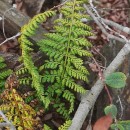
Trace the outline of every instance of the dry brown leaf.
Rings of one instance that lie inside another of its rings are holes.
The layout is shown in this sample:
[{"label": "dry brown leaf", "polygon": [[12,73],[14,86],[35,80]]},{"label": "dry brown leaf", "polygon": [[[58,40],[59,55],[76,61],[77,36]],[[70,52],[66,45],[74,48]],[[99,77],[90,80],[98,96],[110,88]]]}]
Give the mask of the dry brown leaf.
[{"label": "dry brown leaf", "polygon": [[89,66],[93,72],[98,72],[99,71],[96,65],[92,63],[90,63]]},{"label": "dry brown leaf", "polygon": [[105,115],[107,116],[104,116],[98,119],[94,125],[93,130],[108,130],[113,121],[112,117],[109,115]]}]

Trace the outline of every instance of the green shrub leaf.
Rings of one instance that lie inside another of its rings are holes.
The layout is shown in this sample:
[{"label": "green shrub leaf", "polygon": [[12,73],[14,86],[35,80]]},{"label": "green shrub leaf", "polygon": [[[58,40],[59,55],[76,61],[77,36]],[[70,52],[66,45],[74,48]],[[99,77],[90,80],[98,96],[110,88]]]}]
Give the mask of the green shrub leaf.
[{"label": "green shrub leaf", "polygon": [[105,82],[107,85],[113,88],[121,88],[125,87],[126,81],[126,77],[124,73],[120,72],[117,72],[113,73],[106,77]]},{"label": "green shrub leaf", "polygon": [[112,117],[113,118],[115,118],[117,114],[117,107],[114,105],[112,104],[108,106],[104,109],[105,114],[108,115],[110,114]]}]

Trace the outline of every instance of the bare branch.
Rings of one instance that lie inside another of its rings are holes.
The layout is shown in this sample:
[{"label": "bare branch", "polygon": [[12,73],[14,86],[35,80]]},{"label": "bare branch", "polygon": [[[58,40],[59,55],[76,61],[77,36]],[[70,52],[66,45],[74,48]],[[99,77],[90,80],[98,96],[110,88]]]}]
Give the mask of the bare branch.
[{"label": "bare branch", "polygon": [[[69,129],[70,130],[80,130],[84,121],[90,110],[91,110],[95,103],[99,95],[104,87],[104,83],[103,81],[99,79],[88,93],[85,94],[82,98],[78,108],[72,121],[72,123]],[[104,26],[99,20],[97,16],[96,18],[95,16],[87,6],[85,4],[84,8],[85,7],[88,13],[94,20],[100,28],[103,33],[110,39],[116,40],[122,42],[122,43],[126,43],[119,53],[117,55],[115,58],[107,68],[104,72],[104,77],[108,76],[111,73],[115,71],[116,71],[116,70],[123,62],[125,58],[130,52],[130,41],[126,39],[127,38],[122,35],[119,35],[119,37],[109,34]]]},{"label": "bare branch", "polygon": [[101,18],[102,20],[102,22],[103,20],[105,24],[106,22],[106,24],[114,27],[120,30],[121,31],[126,32],[124,33],[130,34],[130,28],[126,27],[125,27],[114,22],[113,21]]},{"label": "bare branch", "polygon": [[84,6],[86,9],[88,13],[93,19],[100,28],[102,32],[106,35],[108,39],[116,40],[122,42],[122,43],[126,43],[126,40],[125,40],[121,38],[108,33],[104,27],[99,21],[97,17],[94,16],[94,15],[89,8],[85,5]]},{"label": "bare branch", "polygon": [[[99,79],[92,88],[89,93],[85,94],[82,99],[76,113],[75,114],[75,115],[72,121],[72,125],[70,126],[69,130],[80,130],[85,119],[91,109],[95,103],[95,102],[97,99],[97,98],[101,92],[104,87],[104,83]],[[105,72],[104,71],[104,75],[105,77],[116,70],[123,62],[125,58],[130,52],[130,45],[128,44],[126,44],[121,50],[115,58],[107,68]]]},{"label": "bare branch", "polygon": [[[130,34],[130,28],[128,27],[123,26],[117,23],[107,19],[101,18],[102,21],[108,25],[114,27],[119,30],[125,32],[125,33]],[[90,20],[88,20],[84,18],[84,19],[81,20],[84,22],[88,22]],[[91,21],[92,21],[92,20],[91,19]]]},{"label": "bare branch", "polygon": [[16,130],[16,129],[12,123],[11,123],[3,113],[4,112],[0,111],[0,115],[1,115],[3,119],[6,123],[2,122],[4,123],[0,123],[0,126],[1,128],[6,127],[10,127],[10,130]]}]

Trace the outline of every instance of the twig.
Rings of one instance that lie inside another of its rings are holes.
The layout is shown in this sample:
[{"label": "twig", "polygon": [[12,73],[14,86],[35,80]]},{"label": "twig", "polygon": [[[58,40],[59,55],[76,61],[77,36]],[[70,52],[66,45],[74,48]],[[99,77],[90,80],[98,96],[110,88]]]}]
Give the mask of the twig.
[{"label": "twig", "polygon": [[114,10],[118,11],[122,10],[120,11],[124,10],[122,11],[126,10],[130,10],[130,8],[95,8],[100,11],[101,10],[111,10],[109,11],[113,10],[116,11]]},{"label": "twig", "polygon": [[99,66],[105,69],[107,64],[107,60],[105,56],[104,56],[98,51],[97,50],[94,46],[94,49],[98,55],[99,54],[104,60],[104,68],[103,66]]},{"label": "twig", "polygon": [[[123,26],[117,23],[107,19],[101,18],[102,21],[105,21],[103,22],[110,26],[115,27],[115,28],[128,34],[130,34],[130,28],[128,27]],[[89,20],[84,18],[82,21],[84,22],[88,22],[93,20]]]},{"label": "twig", "polygon": [[120,120],[122,118],[124,109],[120,98],[118,94],[118,98],[120,105],[121,109]]},{"label": "twig", "polygon": [[93,106],[90,113],[90,117],[88,122],[88,126],[87,126],[86,130],[92,130],[92,127],[91,123],[93,114],[94,108],[94,106]]},{"label": "twig", "polygon": [[[84,6],[88,13],[93,19],[100,28],[102,32],[106,35],[108,39],[116,40],[122,42],[122,43],[126,43],[126,40],[128,42],[126,39],[121,37],[121,38],[108,33],[104,27],[99,21],[97,17],[94,16],[94,15],[89,8],[85,5]],[[125,39],[125,40],[124,41],[124,39]]]},{"label": "twig", "polygon": [[0,111],[0,115],[1,115],[3,119],[6,123],[0,123],[0,126],[1,128],[6,127],[10,127],[10,130],[16,130],[16,128],[14,126],[7,118],[3,113],[4,112]]},{"label": "twig", "polygon": [[105,83],[104,87],[108,95],[110,102],[111,105],[112,103],[112,98],[110,94],[110,92],[107,86],[106,85]]},{"label": "twig", "polygon": [[0,15],[0,21],[3,19]]},{"label": "twig", "polygon": [[21,33],[17,33],[17,34],[11,37],[6,39],[6,40],[1,43],[0,42],[0,46],[7,42],[7,41],[12,40],[21,35]]},{"label": "twig", "polygon": [[[99,77],[100,75],[99,79],[103,80],[101,81],[104,82],[105,78],[103,74],[99,65],[93,57],[93,59],[99,71]],[[112,98],[110,94],[109,90],[106,85],[105,83],[104,86],[104,87],[108,95],[110,102],[111,105],[112,103]]]},{"label": "twig", "polygon": [[62,3],[58,5],[53,7],[54,8],[49,9],[52,10],[53,10],[62,6],[67,2],[70,0],[63,0],[60,2]]}]

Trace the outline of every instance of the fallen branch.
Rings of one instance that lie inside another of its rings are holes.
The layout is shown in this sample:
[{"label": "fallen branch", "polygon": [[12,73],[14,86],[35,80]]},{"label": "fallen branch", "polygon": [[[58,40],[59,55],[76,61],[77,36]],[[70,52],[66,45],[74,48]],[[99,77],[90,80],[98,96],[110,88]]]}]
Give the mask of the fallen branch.
[{"label": "fallen branch", "polygon": [[101,18],[102,21],[105,21],[103,22],[110,26],[112,26],[120,30],[121,31],[126,32],[124,33],[130,34],[130,28],[129,27],[125,27],[114,22],[113,21]]},{"label": "fallen branch", "polygon": [[[92,88],[89,93],[88,93],[84,96],[83,97],[78,108],[72,121],[72,125],[70,126],[69,130],[80,130],[85,119],[91,109],[95,103],[96,100],[99,95],[104,87],[104,83],[99,79]],[[116,70],[123,62],[125,58],[130,52],[130,43],[128,44],[126,44],[121,50],[115,58],[107,68],[105,72],[104,71],[104,75],[105,77]]]},{"label": "fallen branch", "polygon": [[[80,130],[84,121],[90,110],[91,110],[95,103],[99,95],[104,87],[104,82],[99,79],[88,93],[85,94],[82,98],[78,108],[72,121],[72,123],[70,127],[69,126],[69,130]],[[88,8],[86,6],[87,11],[91,16],[100,28],[105,35],[110,39],[116,40],[121,42],[126,43],[119,53],[117,55],[115,58],[107,68],[105,72],[104,70],[104,77],[108,76],[111,72],[112,73],[118,69],[118,68],[123,62],[125,58],[130,52],[130,41],[126,40],[128,39],[125,40],[125,38],[120,38],[116,36],[109,34],[98,20]]]}]

